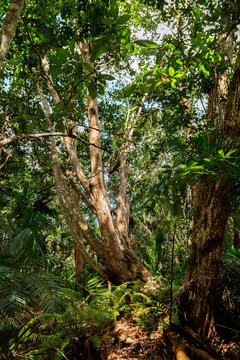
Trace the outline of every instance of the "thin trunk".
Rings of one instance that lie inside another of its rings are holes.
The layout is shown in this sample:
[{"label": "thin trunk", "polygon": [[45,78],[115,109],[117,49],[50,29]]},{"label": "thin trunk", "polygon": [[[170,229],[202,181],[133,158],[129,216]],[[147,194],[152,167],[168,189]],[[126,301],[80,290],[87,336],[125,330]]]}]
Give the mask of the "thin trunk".
[{"label": "thin trunk", "polygon": [[17,24],[20,18],[22,10],[24,6],[24,0],[12,0],[9,6],[0,31],[0,69],[2,66],[5,58],[7,54],[14,35],[16,31]]}]

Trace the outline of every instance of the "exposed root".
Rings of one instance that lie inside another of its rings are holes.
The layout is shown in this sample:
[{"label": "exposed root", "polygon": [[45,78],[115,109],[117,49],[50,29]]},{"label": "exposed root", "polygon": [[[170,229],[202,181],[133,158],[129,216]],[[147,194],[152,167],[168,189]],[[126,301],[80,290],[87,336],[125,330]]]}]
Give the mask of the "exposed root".
[{"label": "exposed root", "polygon": [[[176,360],[189,360],[193,359],[202,360],[217,360],[217,358],[213,352],[197,334],[191,329],[186,327],[179,328],[175,326],[166,331],[166,335],[169,340],[171,348],[172,348],[172,352],[176,358]],[[196,345],[201,346],[201,348],[196,347]]]}]

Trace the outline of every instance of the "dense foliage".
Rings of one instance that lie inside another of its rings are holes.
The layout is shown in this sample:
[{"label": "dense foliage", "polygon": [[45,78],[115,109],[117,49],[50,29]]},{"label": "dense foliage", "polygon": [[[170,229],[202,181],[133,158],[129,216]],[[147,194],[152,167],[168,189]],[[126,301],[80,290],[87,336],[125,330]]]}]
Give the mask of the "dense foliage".
[{"label": "dense foliage", "polygon": [[[159,359],[173,359],[172,344],[177,358],[181,331],[192,328],[195,335],[186,347],[186,354],[195,354],[195,347],[201,347],[204,357],[211,350],[198,339],[211,340],[214,355],[238,356],[239,350],[235,342],[233,352],[219,343],[240,339],[240,290],[239,286],[240,262],[239,110],[240,62],[238,33],[240,7],[237,1],[216,0],[168,1],[102,1],[51,1],[47,0],[23,2],[6,0],[0,6],[0,95],[0,306],[0,349],[2,359],[107,359],[117,342],[127,346],[135,341],[122,334],[117,326],[130,325],[153,339],[161,339]],[[6,21],[16,25],[12,34],[6,28]],[[209,306],[200,308],[203,298],[210,299]],[[19,5],[20,11],[12,15],[8,10]],[[178,332],[177,341],[171,331]],[[9,35],[9,50],[5,40]]]}]

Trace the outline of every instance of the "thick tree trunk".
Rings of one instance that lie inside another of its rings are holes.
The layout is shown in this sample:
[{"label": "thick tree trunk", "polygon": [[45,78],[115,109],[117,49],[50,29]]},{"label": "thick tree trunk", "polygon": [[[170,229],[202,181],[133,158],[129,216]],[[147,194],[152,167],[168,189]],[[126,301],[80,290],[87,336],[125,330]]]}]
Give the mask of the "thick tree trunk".
[{"label": "thick tree trunk", "polygon": [[221,252],[225,229],[229,214],[229,204],[226,197],[218,191],[226,184],[221,180],[207,185],[202,183],[198,183],[195,190],[194,207],[194,212],[191,255],[190,262],[183,287],[179,297],[180,309],[183,313],[189,327],[193,328],[200,335],[204,337],[210,336],[211,332],[214,327],[214,311],[219,300],[217,290],[219,267]]},{"label": "thick tree trunk", "polygon": [[3,22],[3,24],[0,31],[0,69],[2,66],[5,58],[8,52],[9,47],[12,41],[14,35],[16,31],[17,24],[20,18],[21,14],[24,4],[24,0],[12,0],[10,4]]},{"label": "thick tree trunk", "polygon": [[[226,194],[229,183],[228,179],[219,178],[219,180],[210,182],[210,179],[198,183],[194,190],[194,213],[192,239],[192,246],[190,262],[184,284],[179,293],[178,300],[179,308],[182,312],[187,325],[193,328],[197,333],[206,338],[212,335],[212,330],[214,330],[214,313],[217,309],[216,305],[219,303],[218,294],[218,274],[221,252],[227,220],[229,216],[230,204],[229,200]],[[227,77],[230,72],[230,68],[223,74],[216,74],[215,78],[215,82],[209,94],[208,111],[208,117],[211,118],[215,115],[215,126],[222,134],[226,140],[239,136],[239,127],[238,123],[240,107],[240,51],[239,51],[229,94],[228,93]],[[228,51],[228,61],[232,59],[232,36],[221,35],[219,41],[220,49]]]}]

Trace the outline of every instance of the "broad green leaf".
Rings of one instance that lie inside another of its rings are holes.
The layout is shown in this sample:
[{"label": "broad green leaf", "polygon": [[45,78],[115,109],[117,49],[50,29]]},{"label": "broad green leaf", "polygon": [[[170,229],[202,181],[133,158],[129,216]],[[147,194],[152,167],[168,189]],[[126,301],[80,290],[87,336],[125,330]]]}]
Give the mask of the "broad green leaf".
[{"label": "broad green leaf", "polygon": [[126,23],[130,20],[131,16],[126,14],[124,15],[122,15],[122,16],[118,18],[117,23],[118,24],[122,25]]},{"label": "broad green leaf", "polygon": [[68,57],[71,56],[69,53],[68,49],[59,48],[56,52],[58,57],[58,63],[63,64],[65,64],[67,60]]},{"label": "broad green leaf", "polygon": [[94,72],[94,68],[89,64],[85,62],[82,63],[84,67],[89,73],[93,73]]},{"label": "broad green leaf", "polygon": [[73,38],[69,43],[69,47],[71,52],[73,53],[75,48],[75,41]]},{"label": "broad green leaf", "polygon": [[184,73],[178,73],[174,76],[177,78],[181,78],[180,77],[184,76]]},{"label": "broad green leaf", "polygon": [[100,41],[98,42],[94,45],[91,57],[91,61],[95,61],[96,60],[105,52],[106,48],[105,41]]},{"label": "broad green leaf", "polygon": [[105,18],[101,18],[101,22],[105,25],[110,25],[108,26],[112,25],[115,20],[116,19]]},{"label": "broad green leaf", "polygon": [[237,151],[237,149],[236,149],[229,151],[225,156],[225,157],[229,157],[229,156]]},{"label": "broad green leaf", "polygon": [[56,79],[61,71],[61,67],[62,69],[61,65],[56,65],[58,66],[51,66],[49,70],[49,74],[51,74],[54,80]]},{"label": "broad green leaf", "polygon": [[91,82],[88,87],[89,92],[90,96],[94,99],[97,97],[97,93],[96,88],[93,82]]},{"label": "broad green leaf", "polygon": [[118,17],[119,11],[118,5],[116,0],[111,0],[111,6],[110,4],[109,14],[115,18],[116,19]]},{"label": "broad green leaf", "polygon": [[171,66],[170,66],[168,70],[169,72],[169,74],[172,78],[174,76],[175,72],[174,68]]},{"label": "broad green leaf", "polygon": [[45,131],[47,131],[49,128],[49,124],[47,120],[44,120],[43,125],[42,126]]},{"label": "broad green leaf", "polygon": [[33,133],[36,128],[36,123],[34,122],[29,123],[31,124],[27,124],[26,129],[27,134],[29,134]]},{"label": "broad green leaf", "polygon": [[97,88],[98,92],[100,95],[104,95],[105,91],[105,89],[103,85],[99,84],[97,84]]},{"label": "broad green leaf", "polygon": [[153,49],[155,48],[159,48],[159,45],[156,43],[152,41],[148,40],[136,40],[135,43],[140,46],[149,48]]}]

